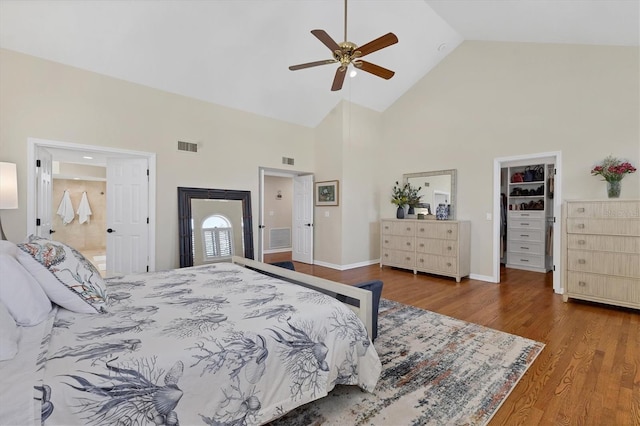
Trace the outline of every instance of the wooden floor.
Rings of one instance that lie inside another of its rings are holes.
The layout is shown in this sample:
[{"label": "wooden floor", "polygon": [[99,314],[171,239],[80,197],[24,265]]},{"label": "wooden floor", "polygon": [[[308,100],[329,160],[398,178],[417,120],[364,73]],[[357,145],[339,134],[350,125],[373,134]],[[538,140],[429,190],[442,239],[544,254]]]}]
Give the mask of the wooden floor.
[{"label": "wooden floor", "polygon": [[[500,285],[465,278],[458,284],[452,279],[422,274],[415,275],[409,271],[375,265],[344,271],[295,262],[297,271],[352,285],[372,278],[384,281],[382,297],[546,343],[546,347],[493,418],[489,425],[610,425],[615,426],[640,425],[640,311],[575,301],[564,303],[561,296],[552,291],[552,275],[502,268]],[[265,255],[265,262],[291,260],[290,253]]]}]

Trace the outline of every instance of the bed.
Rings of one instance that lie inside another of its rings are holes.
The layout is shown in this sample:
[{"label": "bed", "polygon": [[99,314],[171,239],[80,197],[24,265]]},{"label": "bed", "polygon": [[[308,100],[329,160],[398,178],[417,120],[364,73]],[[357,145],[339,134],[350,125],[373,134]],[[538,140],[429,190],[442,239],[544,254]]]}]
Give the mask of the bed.
[{"label": "bed", "polygon": [[[245,259],[235,258],[233,263],[222,263],[107,279],[103,288],[90,284],[78,268],[47,267],[86,280],[81,287],[82,296],[95,312],[76,312],[60,307],[56,301],[44,320],[23,329],[17,356],[0,363],[0,374],[9,379],[0,394],[0,424],[89,425],[107,424],[208,425],[239,425],[264,424],[303,404],[325,396],[336,385],[356,385],[366,391],[373,391],[381,371],[381,363],[366,331],[371,300],[370,292]],[[308,286],[320,286],[361,298],[360,309],[350,308],[326,294],[252,270],[285,275]],[[31,275],[38,275],[23,263],[24,257],[39,258],[23,248],[17,257]],[[49,257],[51,241],[39,241],[40,246]],[[77,255],[64,246],[68,257]]]}]

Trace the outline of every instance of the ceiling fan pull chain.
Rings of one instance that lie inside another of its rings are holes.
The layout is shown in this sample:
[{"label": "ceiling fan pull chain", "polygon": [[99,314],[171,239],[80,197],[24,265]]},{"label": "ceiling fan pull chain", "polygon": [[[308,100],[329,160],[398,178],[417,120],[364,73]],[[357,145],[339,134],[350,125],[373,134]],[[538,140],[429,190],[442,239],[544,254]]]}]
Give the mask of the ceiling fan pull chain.
[{"label": "ceiling fan pull chain", "polygon": [[347,0],[345,0],[345,5],[344,18],[345,16],[344,23],[344,42],[346,43],[348,39],[347,38]]}]

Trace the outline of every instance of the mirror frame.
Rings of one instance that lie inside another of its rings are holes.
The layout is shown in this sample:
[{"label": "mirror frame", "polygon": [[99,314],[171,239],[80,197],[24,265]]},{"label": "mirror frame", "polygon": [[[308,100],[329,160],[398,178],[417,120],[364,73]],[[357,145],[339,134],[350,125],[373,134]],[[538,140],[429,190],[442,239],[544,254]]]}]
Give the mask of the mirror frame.
[{"label": "mirror frame", "polygon": [[193,260],[191,218],[192,220],[191,199],[234,200],[242,201],[244,254],[243,257],[253,259],[254,255],[253,237],[251,209],[251,191],[198,188],[178,187],[178,213],[180,268],[193,266]]},{"label": "mirror frame", "polygon": [[451,176],[451,184],[450,205],[449,220],[456,220],[457,200],[457,184],[456,180],[457,174],[457,169],[449,169],[447,170],[443,170],[426,172],[410,173],[403,175],[403,184],[408,183],[408,179],[411,178],[428,177],[432,176],[449,175]]}]

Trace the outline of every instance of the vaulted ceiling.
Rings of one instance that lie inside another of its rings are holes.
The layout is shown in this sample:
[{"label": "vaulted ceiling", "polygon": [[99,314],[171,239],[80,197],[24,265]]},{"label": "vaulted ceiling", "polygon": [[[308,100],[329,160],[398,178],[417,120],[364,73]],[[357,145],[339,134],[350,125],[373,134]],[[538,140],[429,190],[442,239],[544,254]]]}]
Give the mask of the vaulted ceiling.
[{"label": "vaulted ceiling", "polygon": [[166,91],[314,128],[342,98],[380,112],[387,108],[465,40],[638,46],[640,37],[640,0],[352,0],[348,2],[348,40],[361,45],[390,31],[397,35],[399,43],[367,56],[367,60],[396,72],[393,78],[385,80],[362,71],[354,78],[347,77],[342,91],[330,92],[336,64],[291,72],[289,65],[331,58],[331,52],[309,32],[313,29],[323,29],[339,43],[344,39],[344,4],[342,0],[275,0],[33,1],[0,0],[0,47],[20,52]]}]

